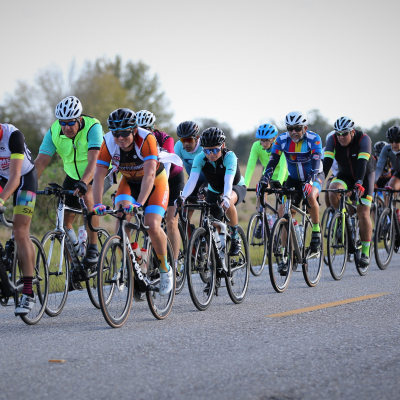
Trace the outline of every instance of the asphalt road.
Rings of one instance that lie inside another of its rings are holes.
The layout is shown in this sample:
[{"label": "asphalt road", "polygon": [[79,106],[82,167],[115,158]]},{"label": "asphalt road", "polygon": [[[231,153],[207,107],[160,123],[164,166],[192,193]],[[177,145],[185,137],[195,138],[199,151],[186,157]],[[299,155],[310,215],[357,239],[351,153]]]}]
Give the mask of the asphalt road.
[{"label": "asphalt road", "polygon": [[[61,315],[55,318],[44,317],[37,326],[28,326],[14,316],[12,307],[0,307],[0,399],[184,399],[392,399],[400,399],[400,284],[400,256],[396,255],[386,271],[379,271],[374,262],[366,277],[359,277],[353,264],[349,264],[342,280],[333,281],[325,265],[321,282],[314,288],[307,287],[300,272],[293,273],[289,288],[282,294],[275,293],[270,283],[267,270],[258,278],[252,276],[247,297],[241,305],[233,305],[224,287],[207,311],[199,312],[193,307],[187,288],[176,298],[172,312],[165,321],[157,321],[152,317],[146,302],[134,303],[127,323],[121,329],[112,329],[105,322],[100,311],[93,308],[85,292],[71,292]],[[390,293],[380,297],[283,317],[269,317],[269,315],[379,293]],[[64,359],[66,363],[50,363],[49,359]]]}]

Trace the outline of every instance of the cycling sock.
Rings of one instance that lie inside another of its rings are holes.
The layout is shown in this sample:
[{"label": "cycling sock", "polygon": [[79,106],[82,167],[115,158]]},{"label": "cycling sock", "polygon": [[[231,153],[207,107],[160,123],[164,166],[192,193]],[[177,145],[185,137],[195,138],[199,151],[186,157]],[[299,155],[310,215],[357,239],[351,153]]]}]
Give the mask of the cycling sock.
[{"label": "cycling sock", "polygon": [[28,296],[32,297],[34,296],[32,288],[32,285],[33,277],[24,276],[23,279],[23,289],[22,294],[28,295]]},{"label": "cycling sock", "polygon": [[157,257],[160,262],[160,271],[161,273],[165,273],[169,271],[169,268],[167,260],[167,254],[163,255],[161,255],[157,254]]},{"label": "cycling sock", "polygon": [[313,222],[312,232],[320,232],[320,227],[319,223],[315,224]]},{"label": "cycling sock", "polygon": [[362,245],[362,253],[369,257],[370,251],[370,242],[372,241],[361,241]]},{"label": "cycling sock", "polygon": [[234,239],[238,240],[239,239],[238,228],[237,230],[238,226],[239,225],[234,225],[236,226],[228,226],[230,227],[231,235],[232,239]]},{"label": "cycling sock", "polygon": [[89,244],[88,249],[92,249],[97,251],[98,253],[98,245],[96,244]]}]

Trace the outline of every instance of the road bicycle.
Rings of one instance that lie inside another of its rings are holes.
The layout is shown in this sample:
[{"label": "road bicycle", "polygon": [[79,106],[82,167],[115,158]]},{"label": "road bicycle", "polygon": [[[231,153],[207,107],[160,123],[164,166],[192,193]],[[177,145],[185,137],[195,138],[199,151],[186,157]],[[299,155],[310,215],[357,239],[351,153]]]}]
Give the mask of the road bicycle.
[{"label": "road bicycle", "polygon": [[[42,191],[38,191],[37,194],[42,195],[53,196],[52,200],[57,200],[57,216],[55,229],[46,233],[42,239],[42,244],[46,254],[49,272],[49,298],[46,308],[46,314],[52,317],[59,315],[64,307],[70,290],[84,290],[85,285],[92,304],[99,310],[100,306],[97,295],[97,265],[88,267],[83,264],[79,255],[73,244],[73,240],[70,235],[64,223],[64,214],[66,211],[83,215],[84,222],[84,226],[87,227],[88,210],[82,198],[79,199],[81,210],[68,207],[65,203],[66,195],[73,195],[74,191],[64,190],[63,187],[55,183],[51,183]],[[97,231],[97,243],[100,251],[106,239],[110,236],[106,229],[100,227]]]},{"label": "road bicycle", "polygon": [[[13,305],[8,303],[11,297],[14,301],[14,306],[17,307],[20,295],[23,290],[23,278],[22,273],[17,256],[17,244],[13,236],[6,242],[4,248],[0,241],[0,303],[2,306]],[[40,242],[36,237],[31,235],[30,237],[35,250],[35,261],[32,288],[36,298],[36,302],[30,312],[25,315],[19,315],[26,324],[31,325],[38,323],[44,314],[48,298],[49,282],[49,277],[45,253]],[[0,209],[0,222],[7,227],[12,228],[13,223],[5,218],[4,213],[6,209],[3,205]]]},{"label": "road bicycle", "polygon": [[[119,220],[119,227],[117,235],[110,236],[104,244],[99,257],[97,281],[98,295],[101,310],[106,321],[112,328],[120,328],[126,321],[131,310],[133,296],[140,302],[141,293],[145,293],[150,310],[156,319],[165,319],[171,311],[175,295],[176,280],[173,278],[173,289],[166,295],[159,295],[160,277],[159,261],[153,247],[147,231],[148,227],[144,225],[144,216],[142,211],[134,210],[135,223],[128,222],[122,206],[116,210],[106,210],[105,214],[113,216]],[[143,272],[132,249],[127,233],[132,230],[134,237],[143,238],[142,246],[147,250],[148,257],[146,265],[148,272]],[[170,268],[174,268],[174,257],[171,245],[167,238],[167,260]],[[101,228],[94,228],[88,218],[90,230],[97,231]],[[89,217],[94,214],[90,212]]]},{"label": "road bicycle", "polygon": [[[249,251],[245,234],[242,228],[238,224],[238,232],[241,243],[241,249],[237,255],[229,255],[231,240],[231,236],[228,232],[226,222],[230,222],[224,212],[222,222],[211,215],[211,207],[221,207],[217,204],[210,204],[203,200],[198,200],[198,204],[184,204],[185,209],[196,209],[201,211],[203,216],[201,226],[194,230],[187,247],[185,266],[190,296],[197,309],[203,312],[210,306],[213,296],[218,294],[218,290],[221,286],[221,279],[225,279],[226,287],[231,300],[236,304],[243,302],[248,288],[250,269]],[[221,231],[219,235],[215,225],[219,226]]]}]

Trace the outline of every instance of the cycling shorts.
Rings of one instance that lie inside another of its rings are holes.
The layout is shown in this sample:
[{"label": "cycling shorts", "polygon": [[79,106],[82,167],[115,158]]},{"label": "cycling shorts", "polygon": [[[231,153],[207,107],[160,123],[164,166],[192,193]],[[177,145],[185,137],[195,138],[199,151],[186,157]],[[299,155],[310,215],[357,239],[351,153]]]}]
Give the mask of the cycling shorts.
[{"label": "cycling shorts", "polygon": [[[19,214],[28,216],[32,218],[33,213],[35,206],[36,198],[36,194],[38,187],[38,183],[37,172],[34,167],[31,171],[21,177],[20,182],[16,190],[13,195],[13,203],[14,209],[13,211],[14,215]],[[0,177],[0,196],[5,186],[8,181],[5,177]]]},{"label": "cycling shorts", "polygon": [[[167,176],[165,170],[164,170],[155,177],[153,188],[145,204],[143,205],[145,209],[145,214],[154,213],[164,216],[165,212],[167,209],[169,197],[169,188]],[[132,203],[136,202],[139,196],[141,189],[141,182],[135,182],[129,181],[124,175],[121,180],[116,194],[115,205],[122,201],[128,201]]]},{"label": "cycling shorts", "polygon": [[178,174],[173,177],[170,177],[168,181],[169,187],[169,192],[170,190],[169,197],[168,206],[174,206],[174,204],[175,200],[179,197],[183,189],[185,184],[184,181],[184,174],[181,170]]},{"label": "cycling shorts", "polygon": [[[375,171],[365,175],[362,185],[365,189],[364,193],[359,200],[357,204],[361,204],[370,207],[373,197],[374,185],[375,175]],[[343,184],[344,188],[349,190],[353,190],[355,181],[347,176],[339,172],[335,178],[332,182],[333,183],[337,182]]]},{"label": "cycling shorts", "polygon": [[[376,185],[376,187],[379,188],[384,188],[391,178],[391,176],[386,177],[382,177],[382,176],[377,180]],[[396,176],[396,174],[393,175]]]}]

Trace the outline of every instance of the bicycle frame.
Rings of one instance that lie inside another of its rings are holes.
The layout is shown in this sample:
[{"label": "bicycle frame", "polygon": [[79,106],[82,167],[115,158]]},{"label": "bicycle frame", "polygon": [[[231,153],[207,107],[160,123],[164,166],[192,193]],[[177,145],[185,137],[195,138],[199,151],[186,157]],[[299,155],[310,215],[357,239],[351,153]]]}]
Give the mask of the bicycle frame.
[{"label": "bicycle frame", "polygon": [[397,238],[397,240],[395,240],[395,245],[398,245],[399,240],[400,236],[400,225],[398,221],[396,213],[395,214],[396,203],[400,203],[399,199],[395,198],[395,194],[399,193],[399,191],[388,189],[378,189],[381,191],[386,191],[388,195],[389,200],[388,203],[388,207],[386,207],[390,209],[390,217],[391,221],[396,221],[396,223],[394,223],[395,229],[395,238]]}]

